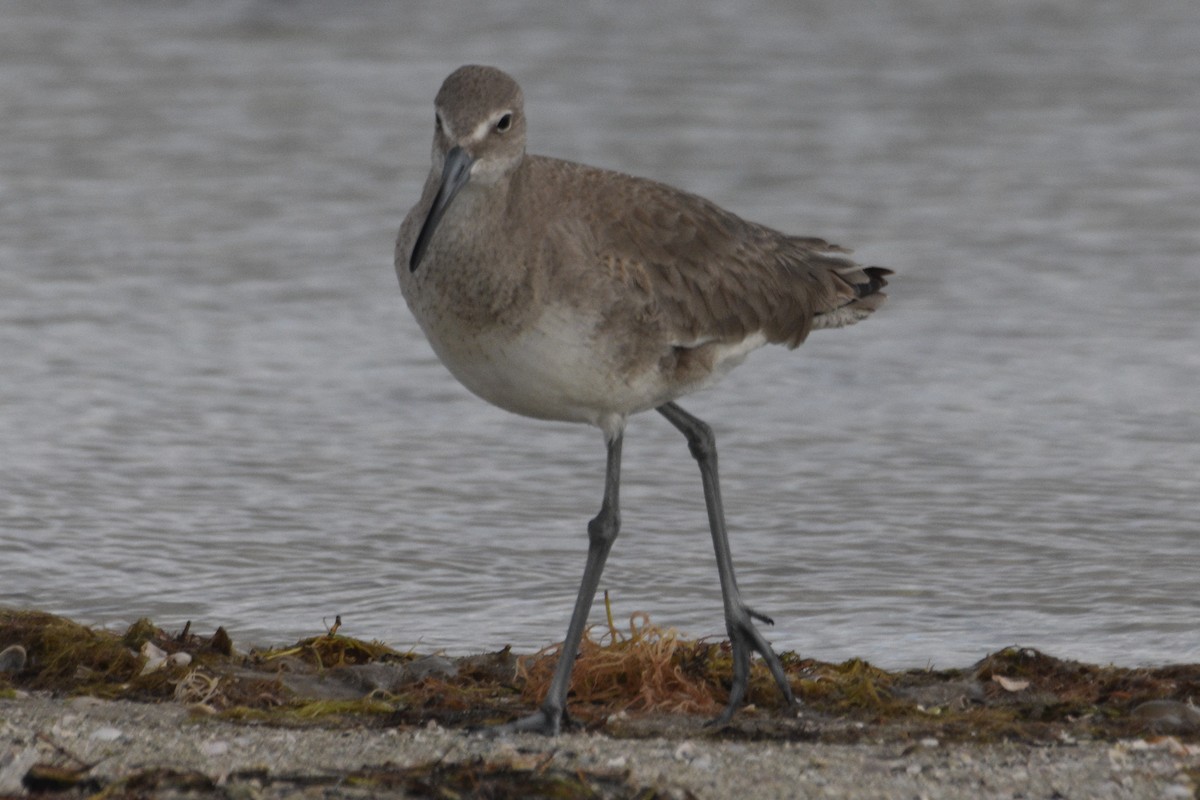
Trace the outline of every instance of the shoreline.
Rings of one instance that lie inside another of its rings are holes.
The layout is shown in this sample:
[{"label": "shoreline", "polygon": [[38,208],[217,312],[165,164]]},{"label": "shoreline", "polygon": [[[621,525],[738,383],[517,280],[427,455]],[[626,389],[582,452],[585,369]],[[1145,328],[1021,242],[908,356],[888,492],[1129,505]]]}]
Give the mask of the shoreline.
[{"label": "shoreline", "polygon": [[780,653],[801,707],[785,709],[766,669],[754,664],[748,703],[724,728],[706,726],[725,700],[730,663],[727,645],[686,640],[646,623],[634,637],[585,637],[577,665],[567,733],[554,739],[523,733],[492,738],[481,733],[535,708],[555,661],[552,651],[520,656],[506,650],[458,658],[404,653],[329,631],[286,648],[239,653],[222,629],[207,635],[165,631],[142,619],[122,633],[92,629],[44,612],[0,610],[0,797],[46,796],[269,798],[284,797],[634,797],[707,798],[1200,797],[1200,664],[1130,669],[1068,662],[1028,648],[1005,648],[964,669],[887,672],[858,660],[832,664]]}]

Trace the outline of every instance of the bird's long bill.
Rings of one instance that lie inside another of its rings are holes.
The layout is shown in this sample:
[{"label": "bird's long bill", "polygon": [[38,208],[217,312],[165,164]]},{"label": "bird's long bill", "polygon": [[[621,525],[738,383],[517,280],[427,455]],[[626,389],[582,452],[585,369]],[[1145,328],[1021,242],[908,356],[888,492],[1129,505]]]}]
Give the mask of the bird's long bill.
[{"label": "bird's long bill", "polygon": [[447,152],[440,184],[430,210],[421,228],[410,258],[410,270],[416,272],[437,226],[456,195],[467,182],[470,176],[470,169],[475,160],[463,148],[455,146]]}]

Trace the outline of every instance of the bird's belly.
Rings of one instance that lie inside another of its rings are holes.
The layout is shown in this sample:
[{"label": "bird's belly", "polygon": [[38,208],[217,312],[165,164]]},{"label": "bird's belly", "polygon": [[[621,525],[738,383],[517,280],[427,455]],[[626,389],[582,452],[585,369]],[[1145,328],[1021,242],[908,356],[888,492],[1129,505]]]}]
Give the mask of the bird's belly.
[{"label": "bird's belly", "polygon": [[535,322],[513,331],[493,327],[465,334],[461,326],[449,325],[442,331],[436,323],[426,325],[426,333],[439,357],[460,382],[478,396],[508,411],[536,418],[589,423],[607,429],[613,417],[621,417],[654,407],[672,398],[671,390],[650,352],[645,359],[628,359],[606,347],[607,340],[593,335],[594,325],[571,309],[547,308]]}]

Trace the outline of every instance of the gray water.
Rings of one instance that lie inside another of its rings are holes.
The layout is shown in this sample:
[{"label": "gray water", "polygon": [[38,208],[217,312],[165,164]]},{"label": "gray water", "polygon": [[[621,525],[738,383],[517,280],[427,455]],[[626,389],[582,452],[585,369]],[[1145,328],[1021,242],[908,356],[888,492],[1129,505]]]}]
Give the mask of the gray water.
[{"label": "gray water", "polygon": [[[815,333],[800,351],[761,350],[721,385],[683,403],[716,427],[735,560],[746,599],[775,618],[774,645],[830,660],[859,655],[885,666],[960,666],[1013,642],[1088,661],[1139,664],[1200,660],[1200,491],[1200,7],[1191,0],[937,0],[616,4],[404,2],[9,2],[0,17],[0,605],[39,608],[114,627],[148,615],[165,628],[226,626],[242,648],[316,634],[339,613],[349,634],[422,650],[533,649],[561,639],[586,551],[585,523],[599,507],[604,454],[598,431],[512,417],[467,394],[437,362],[401,301],[390,262],[394,233],[428,170],[433,97],[444,75],[466,61],[502,65],[525,85],[532,150],[654,177],[705,195],[750,219],[855,246],[858,259],[897,270],[886,308],[855,328]],[[720,600],[697,474],[680,436],[655,414],[632,419],[626,443],[622,530],[603,582],[619,619],[640,610],[690,636],[723,635]]]}]

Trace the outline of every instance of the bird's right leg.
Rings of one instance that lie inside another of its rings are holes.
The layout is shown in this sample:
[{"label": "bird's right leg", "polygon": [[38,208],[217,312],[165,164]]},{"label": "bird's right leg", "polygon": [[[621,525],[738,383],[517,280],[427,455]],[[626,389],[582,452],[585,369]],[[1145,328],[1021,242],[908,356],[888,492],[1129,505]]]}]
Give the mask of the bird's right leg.
[{"label": "bird's right leg", "polygon": [[607,460],[604,496],[600,512],[588,525],[589,543],[586,565],[572,616],[550,687],[540,709],[533,714],[494,729],[492,733],[501,734],[511,732],[536,732],[551,736],[559,734],[564,716],[573,666],[606,560],[619,531],[620,521],[618,496],[623,432],[618,432],[607,444]]},{"label": "bird's right leg", "polygon": [[754,619],[773,625],[770,618],[751,609],[743,602],[736,582],[719,487],[715,439],[709,426],[673,402],[669,402],[655,409],[686,436],[691,453],[699,465],[723,599],[727,631],[730,637],[733,659],[733,677],[728,704],[724,710],[712,723],[719,726],[727,724],[744,698],[748,685],[751,653],[756,651],[762,658],[775,680],[788,707],[795,708],[796,700],[779,658],[753,623]]}]

